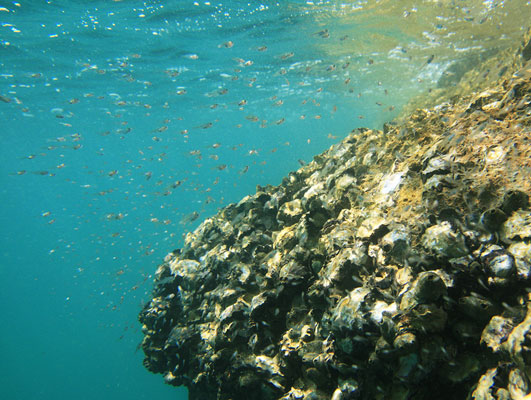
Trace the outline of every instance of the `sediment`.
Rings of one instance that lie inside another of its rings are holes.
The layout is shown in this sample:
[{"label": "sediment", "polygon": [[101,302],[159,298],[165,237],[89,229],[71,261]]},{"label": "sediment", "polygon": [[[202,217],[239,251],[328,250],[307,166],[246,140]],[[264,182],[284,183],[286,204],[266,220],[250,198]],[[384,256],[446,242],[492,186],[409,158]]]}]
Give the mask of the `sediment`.
[{"label": "sediment", "polygon": [[531,391],[531,90],[530,32],[498,78],[478,89],[428,109],[418,109],[396,123],[386,124],[382,131],[359,129],[303,167],[289,174],[279,186],[258,187],[256,193],[228,206],[186,236],[184,247],[169,254],[156,272],[152,298],[140,313],[146,369],[163,375],[167,384],[188,386],[190,399],[308,399],[521,399]]}]

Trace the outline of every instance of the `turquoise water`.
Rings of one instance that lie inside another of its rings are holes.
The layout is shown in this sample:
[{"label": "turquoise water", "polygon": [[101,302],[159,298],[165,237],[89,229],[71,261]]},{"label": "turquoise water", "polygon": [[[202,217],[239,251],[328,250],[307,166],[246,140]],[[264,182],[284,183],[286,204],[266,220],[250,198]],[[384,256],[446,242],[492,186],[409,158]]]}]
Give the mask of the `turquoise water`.
[{"label": "turquoise water", "polygon": [[143,352],[135,350],[142,337],[136,318],[143,302],[148,300],[153,271],[165,254],[182,244],[182,236],[219,208],[254,192],[256,185],[279,184],[281,178],[361,125],[377,129],[392,119],[413,96],[433,88],[453,62],[505,48],[520,36],[525,22],[529,20],[529,2],[467,2],[467,8],[452,3],[372,1],[328,2],[180,1],[49,1],[0,1],[0,125],[2,136],[0,205],[2,334],[0,344],[0,395],[2,399],[165,399],[186,398],[186,391],[164,386],[163,379],[142,369]]}]

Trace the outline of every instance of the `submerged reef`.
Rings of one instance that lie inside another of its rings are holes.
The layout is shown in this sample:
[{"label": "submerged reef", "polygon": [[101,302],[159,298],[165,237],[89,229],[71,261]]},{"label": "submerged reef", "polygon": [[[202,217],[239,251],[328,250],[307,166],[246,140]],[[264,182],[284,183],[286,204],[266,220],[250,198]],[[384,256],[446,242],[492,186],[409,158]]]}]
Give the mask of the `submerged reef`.
[{"label": "submerged reef", "polygon": [[140,313],[146,369],[163,375],[167,384],[188,386],[190,399],[277,399],[288,400],[397,399],[521,399],[531,391],[531,59],[529,32],[508,73],[485,89],[429,109],[418,109],[399,123],[387,124],[382,131],[358,129],[305,166],[287,176],[279,186],[258,187],[256,193],[226,207],[186,236],[184,247],[169,254],[157,269],[152,298]]}]

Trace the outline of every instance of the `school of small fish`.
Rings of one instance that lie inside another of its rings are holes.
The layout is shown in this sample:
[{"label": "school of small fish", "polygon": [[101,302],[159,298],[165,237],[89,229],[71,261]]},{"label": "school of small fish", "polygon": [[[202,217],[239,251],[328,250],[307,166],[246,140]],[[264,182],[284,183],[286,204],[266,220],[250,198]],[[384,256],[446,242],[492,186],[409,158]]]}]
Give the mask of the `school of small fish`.
[{"label": "school of small fish", "polygon": [[[35,138],[29,147],[18,149],[18,160],[10,174],[21,178],[38,176],[70,183],[85,197],[90,197],[90,211],[84,219],[100,218],[103,231],[94,233],[93,240],[110,246],[131,240],[128,231],[151,233],[136,246],[144,256],[166,250],[182,241],[179,234],[192,229],[200,220],[230,202],[237,201],[256,184],[279,184],[275,179],[308,162],[311,154],[317,154],[367,120],[380,122],[392,119],[407,99],[404,88],[417,85],[412,91],[433,86],[438,64],[447,59],[430,48],[423,52],[400,42],[383,51],[369,50],[351,26],[318,16],[312,24],[296,25],[301,15],[287,16],[280,23],[288,27],[281,37],[273,35],[277,25],[268,28],[248,28],[253,35],[229,30],[218,36],[212,36],[193,49],[181,43],[187,33],[172,34],[171,27],[185,22],[172,21],[161,5],[135,9],[139,21],[153,24],[146,45],[132,45],[125,50],[114,49],[114,56],[100,58],[88,56],[71,59],[72,71],[65,79],[55,77],[53,70],[39,70],[38,63],[18,75],[0,60],[3,79],[13,84],[0,88],[0,106],[19,120],[41,119],[57,127],[53,135],[47,130],[44,141]],[[82,28],[111,32],[117,28],[100,16],[87,14],[80,19]],[[3,47],[16,46],[17,35],[24,35],[24,29],[13,22],[2,22],[12,35],[0,39]],[[54,209],[43,209],[38,217],[48,224],[56,224],[68,215],[58,206]],[[55,28],[43,27],[49,41],[69,38],[69,31],[58,24]],[[415,78],[408,82],[397,82],[392,72],[405,62]],[[207,2],[193,5],[207,15],[223,15],[224,8]],[[0,8],[0,17],[14,17],[25,5],[15,4]],[[26,87],[51,88],[47,96],[31,98],[25,95]],[[426,43],[433,44],[437,33],[446,34],[440,22],[435,22]],[[406,25],[417,10],[405,9],[398,13]],[[69,82],[94,82],[94,86],[70,87]],[[153,47],[166,37],[163,48],[157,54]],[[41,102],[52,101],[54,105],[44,112]],[[127,272],[127,266],[120,266],[115,275],[120,276]],[[175,241],[159,250],[161,240]],[[148,279],[147,275],[131,291]],[[265,12],[259,6],[253,12]],[[298,33],[304,38],[294,40]]]}]

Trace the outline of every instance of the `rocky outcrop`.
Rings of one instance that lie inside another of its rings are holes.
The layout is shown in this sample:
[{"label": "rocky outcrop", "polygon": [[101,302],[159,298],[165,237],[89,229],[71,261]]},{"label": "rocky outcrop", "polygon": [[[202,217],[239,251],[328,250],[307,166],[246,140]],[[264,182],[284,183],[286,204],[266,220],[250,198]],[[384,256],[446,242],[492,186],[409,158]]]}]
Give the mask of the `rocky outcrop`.
[{"label": "rocky outcrop", "polygon": [[187,235],[184,247],[169,254],[157,270],[152,299],[140,313],[144,336],[145,366],[172,385],[187,385],[191,399],[456,399],[519,399],[531,391],[531,178],[531,64],[522,55],[513,74],[481,92],[430,109],[419,110],[399,124],[388,124],[383,131],[360,129],[283,180],[280,186],[259,187],[255,194],[225,208]]}]

